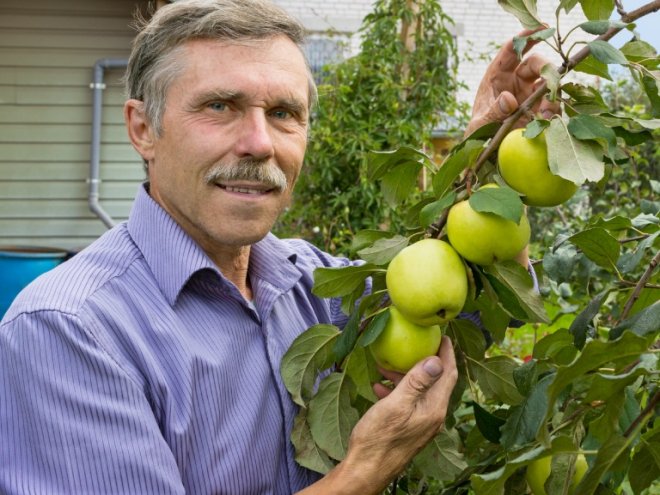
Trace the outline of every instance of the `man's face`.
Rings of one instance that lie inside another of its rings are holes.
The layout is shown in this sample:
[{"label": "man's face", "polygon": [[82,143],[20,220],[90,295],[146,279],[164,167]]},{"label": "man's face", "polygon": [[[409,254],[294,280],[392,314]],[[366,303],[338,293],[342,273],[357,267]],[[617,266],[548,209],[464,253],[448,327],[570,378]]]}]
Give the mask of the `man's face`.
[{"label": "man's face", "polygon": [[[286,37],[276,37],[262,42],[231,43],[209,40],[196,40],[187,43],[182,54],[184,69],[171,85],[167,93],[161,136],[154,138],[154,145],[148,157],[151,196],[210,254],[254,243],[265,236],[290,200],[292,190],[302,167],[307,137],[308,111],[308,74],[305,62],[297,46]],[[224,171],[228,165],[234,175]],[[286,186],[278,189],[278,180]]]}]

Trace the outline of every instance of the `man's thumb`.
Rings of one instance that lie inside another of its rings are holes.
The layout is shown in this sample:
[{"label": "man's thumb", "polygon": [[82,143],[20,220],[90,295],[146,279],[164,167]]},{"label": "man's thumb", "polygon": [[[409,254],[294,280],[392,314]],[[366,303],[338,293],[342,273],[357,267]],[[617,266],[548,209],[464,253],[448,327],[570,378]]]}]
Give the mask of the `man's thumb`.
[{"label": "man's thumb", "polygon": [[416,364],[406,375],[402,381],[394,390],[399,391],[404,394],[413,397],[421,397],[435,384],[442,374],[443,370],[442,362],[438,356],[431,356]]}]

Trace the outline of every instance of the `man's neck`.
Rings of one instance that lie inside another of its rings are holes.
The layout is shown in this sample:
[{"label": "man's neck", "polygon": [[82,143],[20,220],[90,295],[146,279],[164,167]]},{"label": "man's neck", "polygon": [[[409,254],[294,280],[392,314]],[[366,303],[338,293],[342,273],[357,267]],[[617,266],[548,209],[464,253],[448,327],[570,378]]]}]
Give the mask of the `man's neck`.
[{"label": "man's neck", "polygon": [[248,275],[250,249],[249,245],[226,250],[216,251],[208,253],[211,258],[224,276],[235,285],[243,296],[248,300],[252,300],[252,292]]}]

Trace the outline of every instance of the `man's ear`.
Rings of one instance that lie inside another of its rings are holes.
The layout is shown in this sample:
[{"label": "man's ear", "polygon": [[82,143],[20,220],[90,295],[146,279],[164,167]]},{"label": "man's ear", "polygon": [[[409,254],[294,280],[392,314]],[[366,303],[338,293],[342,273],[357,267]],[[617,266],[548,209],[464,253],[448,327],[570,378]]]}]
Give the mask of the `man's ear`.
[{"label": "man's ear", "polygon": [[124,105],[124,118],[128,133],[129,138],[133,146],[143,159],[148,162],[153,159],[154,153],[154,149],[155,133],[145,114],[143,101],[134,99],[128,99]]}]

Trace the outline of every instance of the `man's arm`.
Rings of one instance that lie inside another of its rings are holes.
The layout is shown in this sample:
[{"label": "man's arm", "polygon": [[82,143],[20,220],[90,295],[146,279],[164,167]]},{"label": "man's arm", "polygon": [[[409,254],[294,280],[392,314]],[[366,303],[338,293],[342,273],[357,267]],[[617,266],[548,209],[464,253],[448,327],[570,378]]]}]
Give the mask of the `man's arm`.
[{"label": "man's arm", "polygon": [[0,458],[0,493],[12,494],[133,493],[183,494],[184,490],[176,462],[161,433],[142,386],[108,354],[75,316],[53,311],[40,311],[19,315],[0,326]]}]

